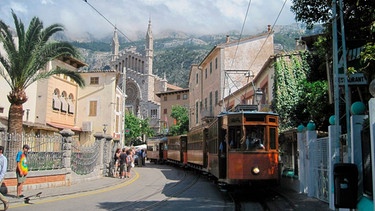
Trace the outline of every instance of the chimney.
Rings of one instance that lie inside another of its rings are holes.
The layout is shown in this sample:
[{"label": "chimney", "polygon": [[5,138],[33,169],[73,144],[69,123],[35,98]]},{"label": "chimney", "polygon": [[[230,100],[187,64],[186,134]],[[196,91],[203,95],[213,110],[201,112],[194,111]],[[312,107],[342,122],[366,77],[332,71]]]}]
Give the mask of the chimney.
[{"label": "chimney", "polygon": [[271,25],[267,25],[268,28],[267,29],[268,32],[272,31],[271,30]]},{"label": "chimney", "polygon": [[226,43],[229,43],[230,42],[230,38],[229,35],[226,35]]}]

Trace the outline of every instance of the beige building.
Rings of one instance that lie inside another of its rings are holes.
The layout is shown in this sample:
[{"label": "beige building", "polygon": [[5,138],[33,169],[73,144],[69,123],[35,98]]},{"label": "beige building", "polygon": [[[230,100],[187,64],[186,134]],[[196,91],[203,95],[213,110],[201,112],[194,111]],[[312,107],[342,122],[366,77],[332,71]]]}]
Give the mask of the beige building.
[{"label": "beige building", "polygon": [[[24,113],[23,117],[24,125],[24,129],[26,133],[33,133],[37,135],[45,134],[58,131],[64,128],[72,129],[77,134],[81,133],[81,128],[76,124],[77,118],[77,107],[78,85],[69,78],[69,77],[61,75],[54,75],[47,79],[36,81],[25,90],[29,100],[23,104]],[[58,67],[68,69],[72,71],[78,71],[78,69],[86,65],[82,62],[76,59],[68,57],[62,57],[49,62],[48,62],[45,68],[45,71],[49,71]],[[0,78],[0,89],[3,90],[0,94],[0,116],[3,121],[3,125],[7,125],[6,121],[8,115],[10,104],[7,99],[7,95],[10,91],[10,88],[1,76]]]},{"label": "beige building", "polygon": [[123,111],[124,107],[123,104],[125,97],[122,93],[122,87],[120,86],[123,79],[121,74],[119,72],[112,70],[107,71],[98,71],[82,72],[81,74],[86,83],[86,87],[78,90],[77,108],[80,110],[78,111],[76,125],[82,128],[82,132],[80,138],[81,143],[94,140],[93,134],[98,133],[104,133],[111,136],[115,140],[123,140],[123,130],[124,126],[123,117]]},{"label": "beige building", "polygon": [[[267,32],[262,34],[238,40],[231,41],[228,35],[226,42],[215,46],[203,60],[199,65],[192,65],[189,78],[189,90],[190,128],[197,126],[202,124],[205,118],[209,118],[229,109],[232,106],[223,100],[232,95],[238,90],[250,83],[252,74],[256,77],[270,56],[274,54],[273,35],[269,27]],[[242,99],[240,98],[236,100],[245,103],[245,98],[249,98],[249,96]]]},{"label": "beige building", "polygon": [[159,93],[157,95],[161,100],[161,109],[160,125],[160,129],[159,134],[167,134],[169,130],[169,126],[170,127],[175,124],[175,120],[169,115],[171,115],[172,107],[177,105],[182,106],[188,108],[189,106],[189,89],[181,89],[183,88],[176,89],[176,87],[173,87],[173,90],[171,89],[165,92]]}]

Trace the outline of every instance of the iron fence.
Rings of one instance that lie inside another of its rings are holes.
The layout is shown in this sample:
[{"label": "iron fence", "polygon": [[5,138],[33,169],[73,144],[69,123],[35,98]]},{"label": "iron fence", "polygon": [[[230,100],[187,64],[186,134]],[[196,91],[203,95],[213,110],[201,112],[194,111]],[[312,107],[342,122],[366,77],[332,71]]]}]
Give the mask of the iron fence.
[{"label": "iron fence", "polygon": [[[51,135],[42,135],[38,136],[27,134],[9,134],[6,132],[0,132],[0,145],[4,146],[4,150],[3,154],[7,157],[8,161],[7,172],[15,172],[17,163],[16,158],[17,153],[22,150],[22,146],[25,144],[29,145],[30,149],[29,149],[27,162],[28,162],[29,171],[51,170],[64,168],[64,149],[64,144],[63,137],[58,133]],[[100,141],[96,141],[90,145],[81,146],[78,137],[72,137],[71,151],[70,156],[70,166],[73,171],[80,175],[90,174],[98,164],[99,150],[99,145]]]}]

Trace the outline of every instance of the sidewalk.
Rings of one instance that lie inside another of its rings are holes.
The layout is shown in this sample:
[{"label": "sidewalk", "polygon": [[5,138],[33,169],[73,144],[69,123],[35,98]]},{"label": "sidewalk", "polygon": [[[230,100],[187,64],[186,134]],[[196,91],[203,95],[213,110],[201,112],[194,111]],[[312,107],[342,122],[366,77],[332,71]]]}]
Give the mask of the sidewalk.
[{"label": "sidewalk", "polygon": [[[102,190],[108,188],[113,188],[129,181],[136,179],[138,173],[133,172],[131,178],[126,179],[122,179],[109,177],[104,177],[87,181],[76,183],[69,186],[31,190],[23,193],[25,196],[29,196],[42,192],[41,199],[56,197],[68,196],[69,195],[83,193],[93,191]],[[281,183],[285,182],[278,188],[278,192],[285,196],[290,202],[294,204],[294,210],[299,211],[326,211],[330,210],[328,204],[317,199],[309,197],[305,194],[298,193],[296,190],[296,181],[287,179],[283,179]],[[10,204],[10,208],[15,204],[24,204],[24,198],[18,198],[13,195],[4,195],[9,200]],[[33,200],[31,198],[31,203]]]},{"label": "sidewalk", "polygon": [[[40,199],[46,198],[62,196],[80,193],[88,192],[107,188],[116,186],[128,181],[133,178],[123,179],[116,178],[110,177],[100,177],[102,178],[76,183],[69,186],[64,186],[52,188],[48,188],[32,190],[23,193],[26,197],[32,195],[42,192]],[[14,204],[24,203],[24,198],[18,198],[14,195],[10,194],[6,194],[5,197],[10,201],[10,208]]]}]

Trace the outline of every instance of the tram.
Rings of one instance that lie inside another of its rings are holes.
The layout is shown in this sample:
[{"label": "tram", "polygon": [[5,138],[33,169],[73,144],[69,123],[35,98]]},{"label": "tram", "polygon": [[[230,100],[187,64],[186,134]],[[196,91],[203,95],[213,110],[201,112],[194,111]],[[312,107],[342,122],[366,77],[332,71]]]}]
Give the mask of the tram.
[{"label": "tram", "polygon": [[238,105],[234,111],[222,113],[217,116],[212,118],[204,124],[191,129],[186,135],[172,136],[155,139],[150,139],[147,143],[148,148],[147,153],[148,159],[156,163],[165,162],[177,164],[191,168],[197,169],[217,180],[219,184],[228,185],[268,185],[279,185],[281,174],[281,169],[279,160],[278,125],[278,114],[270,112],[261,112],[257,111],[257,107],[253,105]]},{"label": "tram", "polygon": [[212,119],[209,123],[193,129],[188,133],[188,139],[187,160],[190,167],[201,169],[218,180],[219,183],[231,185],[238,185],[242,184],[251,185],[279,184],[281,167],[279,166],[278,141],[278,115],[271,112],[260,112],[252,105],[245,106],[242,105],[235,107],[235,111],[222,113]]},{"label": "tram", "polygon": [[151,161],[149,162],[160,163],[164,163],[167,158],[167,138],[163,136],[164,137],[157,137],[149,138],[147,141],[147,159]]}]

